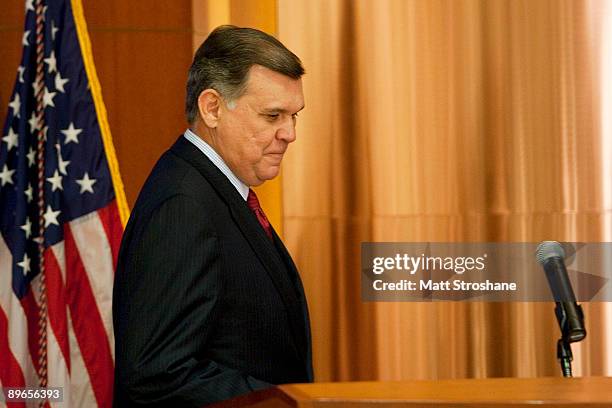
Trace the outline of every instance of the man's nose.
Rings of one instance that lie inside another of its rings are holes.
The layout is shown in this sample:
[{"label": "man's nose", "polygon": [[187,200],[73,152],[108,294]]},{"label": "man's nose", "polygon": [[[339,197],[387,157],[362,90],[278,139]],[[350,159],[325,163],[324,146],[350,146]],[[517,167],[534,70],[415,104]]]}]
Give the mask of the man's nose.
[{"label": "man's nose", "polygon": [[295,123],[291,117],[290,119],[286,121],[277,129],[276,136],[277,138],[285,141],[288,143],[295,141],[296,137]]}]

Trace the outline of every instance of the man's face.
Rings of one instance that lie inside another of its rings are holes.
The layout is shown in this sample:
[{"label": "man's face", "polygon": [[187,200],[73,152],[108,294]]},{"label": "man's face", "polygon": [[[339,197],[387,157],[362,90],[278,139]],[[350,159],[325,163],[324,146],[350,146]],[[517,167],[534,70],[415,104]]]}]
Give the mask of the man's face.
[{"label": "man's face", "polygon": [[296,139],[295,126],[297,114],[304,106],[304,100],[301,79],[294,79],[261,66],[255,64],[250,70],[245,93],[230,104],[221,103],[214,146],[226,163],[239,179],[249,186],[256,186],[278,175],[283,156],[289,144]]}]

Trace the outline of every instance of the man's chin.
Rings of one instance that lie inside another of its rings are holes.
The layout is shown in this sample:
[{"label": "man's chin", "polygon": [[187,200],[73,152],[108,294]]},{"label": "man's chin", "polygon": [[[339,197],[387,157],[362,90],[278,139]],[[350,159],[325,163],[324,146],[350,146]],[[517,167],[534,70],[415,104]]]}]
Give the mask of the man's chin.
[{"label": "man's chin", "polygon": [[253,184],[251,185],[256,186],[260,185],[266,181],[271,180],[275,178],[279,175],[280,171],[280,165],[276,166],[271,166],[267,168],[263,171],[261,173],[257,174],[257,179],[259,180],[258,184]]}]

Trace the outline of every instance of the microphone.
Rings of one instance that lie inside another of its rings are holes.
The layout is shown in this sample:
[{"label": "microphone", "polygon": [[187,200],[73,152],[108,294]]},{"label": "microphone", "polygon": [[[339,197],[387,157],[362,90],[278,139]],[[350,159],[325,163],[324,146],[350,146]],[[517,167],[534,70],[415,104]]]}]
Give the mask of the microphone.
[{"label": "microphone", "polygon": [[583,340],[586,336],[586,330],[584,324],[584,316],[581,306],[576,303],[576,299],[567,272],[564,262],[565,252],[560,244],[555,241],[544,241],[537,246],[536,254],[536,258],[543,267],[551,290],[556,303],[555,311],[562,335],[562,339],[566,344]]}]

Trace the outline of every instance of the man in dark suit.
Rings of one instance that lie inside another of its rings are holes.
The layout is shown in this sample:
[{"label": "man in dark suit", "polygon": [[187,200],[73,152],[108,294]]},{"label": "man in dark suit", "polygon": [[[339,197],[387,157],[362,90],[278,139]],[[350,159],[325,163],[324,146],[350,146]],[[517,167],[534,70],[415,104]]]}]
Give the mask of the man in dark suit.
[{"label": "man in dark suit", "polygon": [[309,382],[313,380],[308,310],[300,278],[288,252],[266,218],[250,188],[276,176],[288,145],[295,140],[296,115],[304,106],[301,78],[304,72],[300,60],[273,37],[254,29],[223,26],[213,31],[196,53],[188,78],[186,109],[190,127],[160,159],[147,180],[134,207],[122,241],[114,287],[113,304],[116,361],[115,406],[197,407],[281,383]]}]

